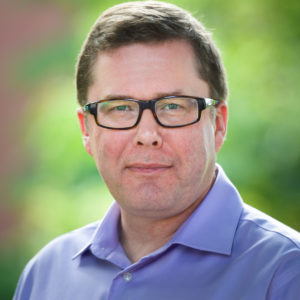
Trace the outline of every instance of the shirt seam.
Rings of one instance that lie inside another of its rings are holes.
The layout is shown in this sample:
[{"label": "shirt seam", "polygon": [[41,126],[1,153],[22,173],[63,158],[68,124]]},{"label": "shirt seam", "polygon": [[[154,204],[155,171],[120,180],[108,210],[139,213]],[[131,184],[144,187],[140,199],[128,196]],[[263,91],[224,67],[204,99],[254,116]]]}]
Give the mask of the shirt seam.
[{"label": "shirt seam", "polygon": [[272,230],[264,227],[253,220],[245,218],[241,218],[241,221],[247,221],[253,223],[258,227],[264,230],[265,231],[272,232],[277,234],[290,241],[295,246],[300,250],[300,246],[292,239],[284,234],[278,231]]}]

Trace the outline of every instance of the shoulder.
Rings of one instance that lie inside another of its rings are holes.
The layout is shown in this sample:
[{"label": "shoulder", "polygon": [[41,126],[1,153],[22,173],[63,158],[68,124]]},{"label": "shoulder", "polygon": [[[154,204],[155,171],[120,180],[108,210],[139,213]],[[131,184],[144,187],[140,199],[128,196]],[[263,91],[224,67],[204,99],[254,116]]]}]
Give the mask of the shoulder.
[{"label": "shoulder", "polygon": [[237,230],[234,249],[236,257],[243,260],[246,256],[248,258],[252,268],[256,268],[256,274],[262,278],[267,277],[269,284],[269,293],[270,299],[294,299],[293,297],[289,298],[287,295],[291,293],[295,295],[300,292],[300,234],[295,230],[254,208],[244,203],[244,207]]},{"label": "shoulder", "polygon": [[247,257],[254,261],[260,267],[268,268],[274,272],[285,269],[287,267],[294,272],[300,273],[300,234],[295,230],[254,208],[248,205],[244,204],[244,208],[242,213],[236,233],[234,248],[238,257],[247,253]]},{"label": "shoulder", "polygon": [[15,292],[14,299],[29,299],[29,295],[36,295],[31,299],[41,299],[43,292],[42,288],[47,281],[47,287],[58,286],[58,282],[65,278],[66,274],[72,274],[74,271],[74,264],[72,259],[80,250],[89,245],[89,242],[92,238],[94,233],[100,222],[96,222],[62,235],[56,238],[50,242],[44,247],[29,261],[24,269],[20,278]]},{"label": "shoulder", "polygon": [[93,235],[100,223],[101,222],[94,222],[83,227],[64,234],[55,238],[51,241],[38,252],[27,264],[23,271],[22,276],[23,278],[29,276],[34,273],[43,271],[56,269],[67,268],[69,263],[70,265],[73,258],[79,251],[88,246],[90,240],[92,239]]},{"label": "shoulder", "polygon": [[37,253],[36,257],[44,257],[50,255],[62,255],[67,256],[71,258],[79,251],[84,247],[85,247],[92,237],[100,222],[99,221],[87,225],[69,232],[57,237],[51,241]]},{"label": "shoulder", "polygon": [[300,233],[284,224],[262,212],[244,203],[244,208],[240,220],[240,228],[246,231],[252,231],[255,237],[259,238],[257,239],[263,238],[267,241],[278,246],[279,244],[284,245],[288,248],[293,248],[300,251]]}]

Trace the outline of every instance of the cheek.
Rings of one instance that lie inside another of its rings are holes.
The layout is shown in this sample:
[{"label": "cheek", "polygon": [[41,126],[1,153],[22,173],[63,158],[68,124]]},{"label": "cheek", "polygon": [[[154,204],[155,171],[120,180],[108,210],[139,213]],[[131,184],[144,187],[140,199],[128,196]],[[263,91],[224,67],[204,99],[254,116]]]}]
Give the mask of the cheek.
[{"label": "cheek", "polygon": [[116,131],[109,131],[105,129],[100,129],[92,135],[91,140],[93,156],[100,172],[104,169],[110,168],[116,165],[120,160],[121,155],[124,150],[124,148],[128,142],[128,138],[126,138],[126,134],[121,134]]},{"label": "cheek", "polygon": [[199,166],[200,169],[204,168],[206,164],[210,162],[215,157],[214,142],[214,132],[212,127],[208,126],[204,128],[199,126],[195,126],[188,132],[181,137],[180,141],[181,156],[185,158],[185,162],[192,168]]}]

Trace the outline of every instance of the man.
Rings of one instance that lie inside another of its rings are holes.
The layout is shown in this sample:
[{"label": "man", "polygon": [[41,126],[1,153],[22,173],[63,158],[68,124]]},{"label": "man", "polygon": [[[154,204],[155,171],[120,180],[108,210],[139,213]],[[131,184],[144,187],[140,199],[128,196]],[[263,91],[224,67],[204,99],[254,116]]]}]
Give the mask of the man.
[{"label": "man", "polygon": [[216,165],[216,156],[222,145],[226,134],[227,114],[227,88],[225,74],[219,53],[206,29],[187,12],[173,5],[161,2],[146,1],[125,3],[111,8],[102,14],[92,29],[80,55],[77,70],[78,100],[82,107],[78,112],[85,148],[94,159],[97,167],[115,200],[113,204],[102,221],[74,231],[54,240],[29,262],[22,275],[15,294],[15,299],[181,299],[297,299],[300,295],[300,239],[298,233],[258,211],[243,203],[238,193],[220,166]]}]

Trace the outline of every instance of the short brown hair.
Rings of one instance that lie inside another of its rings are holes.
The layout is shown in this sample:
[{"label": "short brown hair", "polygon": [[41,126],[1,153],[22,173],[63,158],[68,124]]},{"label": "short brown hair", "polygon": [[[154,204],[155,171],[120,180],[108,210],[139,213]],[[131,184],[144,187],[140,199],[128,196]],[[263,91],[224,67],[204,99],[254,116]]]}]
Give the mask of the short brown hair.
[{"label": "short brown hair", "polygon": [[106,10],[98,19],[92,28],[83,46],[78,60],[76,80],[77,84],[77,96],[78,102],[82,105],[87,104],[87,92],[88,88],[92,83],[92,69],[99,52],[116,48],[138,42],[145,43],[162,42],[162,41],[178,39],[185,40],[191,44],[194,50],[196,58],[198,71],[201,78],[207,82],[210,88],[210,97],[215,99],[226,100],[228,92],[225,72],[219,51],[211,38],[211,34],[206,30],[202,24],[186,11],[172,4],[155,1],[138,1],[134,2],[128,2],[114,6]]}]

